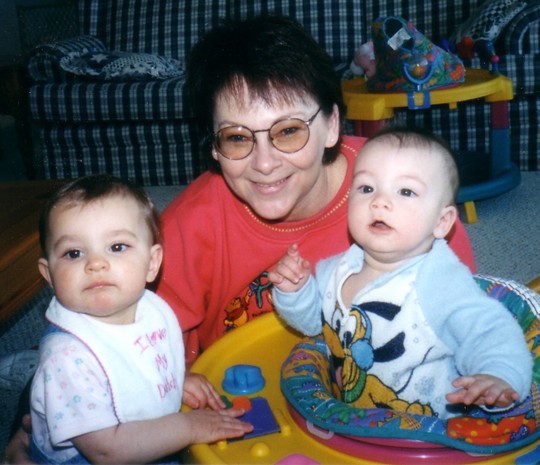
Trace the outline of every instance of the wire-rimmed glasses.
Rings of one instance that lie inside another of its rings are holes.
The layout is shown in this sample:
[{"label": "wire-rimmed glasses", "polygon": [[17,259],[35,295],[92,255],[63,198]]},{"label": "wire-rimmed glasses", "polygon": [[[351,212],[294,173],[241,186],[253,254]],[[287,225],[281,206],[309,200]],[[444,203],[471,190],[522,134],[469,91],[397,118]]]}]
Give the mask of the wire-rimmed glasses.
[{"label": "wire-rimmed glasses", "polygon": [[319,108],[312,117],[305,121],[298,118],[289,118],[277,121],[269,128],[254,131],[244,126],[229,126],[221,129],[213,135],[215,148],[223,157],[233,160],[240,160],[249,156],[253,150],[256,142],[256,133],[268,132],[269,139],[273,146],[278,150],[285,153],[294,153],[300,150],[306,145],[309,140],[310,134],[310,126],[320,112],[321,108]]}]

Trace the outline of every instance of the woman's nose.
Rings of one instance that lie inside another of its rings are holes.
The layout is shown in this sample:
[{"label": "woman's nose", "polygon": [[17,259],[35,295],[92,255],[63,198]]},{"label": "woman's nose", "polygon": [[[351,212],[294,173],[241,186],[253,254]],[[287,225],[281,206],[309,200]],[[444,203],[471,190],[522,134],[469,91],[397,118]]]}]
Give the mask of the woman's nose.
[{"label": "woman's nose", "polygon": [[253,149],[252,158],[252,165],[255,170],[265,174],[269,174],[281,163],[280,152],[273,145],[267,133],[257,134],[256,142]]}]

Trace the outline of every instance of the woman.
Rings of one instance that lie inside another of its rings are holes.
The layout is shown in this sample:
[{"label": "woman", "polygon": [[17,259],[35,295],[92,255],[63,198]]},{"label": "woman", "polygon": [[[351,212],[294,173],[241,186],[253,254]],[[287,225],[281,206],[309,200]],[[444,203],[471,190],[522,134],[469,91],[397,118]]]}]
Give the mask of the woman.
[{"label": "woman", "polygon": [[[242,22],[230,23],[209,32],[193,50],[188,66],[188,83],[195,110],[210,143],[211,169],[196,180],[168,207],[163,216],[165,259],[158,293],[169,302],[179,317],[186,341],[186,355],[189,364],[218,337],[262,313],[273,310],[267,273],[292,243],[298,243],[307,259],[313,262],[344,250],[351,244],[347,229],[346,202],[354,158],[364,139],[340,136],[344,110],[339,79],[326,52],[292,19],[280,17],[258,17]],[[451,246],[465,263],[474,269],[472,254],[463,225],[459,223],[450,241]]]}]

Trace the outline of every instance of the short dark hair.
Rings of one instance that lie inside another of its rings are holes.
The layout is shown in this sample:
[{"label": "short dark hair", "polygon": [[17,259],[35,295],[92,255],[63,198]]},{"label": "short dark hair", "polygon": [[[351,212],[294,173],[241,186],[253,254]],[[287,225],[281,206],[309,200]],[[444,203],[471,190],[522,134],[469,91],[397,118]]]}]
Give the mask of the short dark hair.
[{"label": "short dark hair", "polygon": [[55,206],[64,201],[70,206],[85,205],[95,200],[108,198],[116,196],[121,196],[134,199],[140,207],[143,214],[154,244],[161,243],[160,220],[160,215],[151,199],[144,189],[132,181],[123,179],[107,174],[98,174],[82,177],[72,181],[58,189],[47,201],[41,213],[39,223],[40,245],[45,258],[48,254],[46,243],[49,231],[49,223],[51,212]]},{"label": "short dark hair", "polygon": [[425,128],[410,126],[394,126],[390,125],[385,127],[372,136],[364,146],[374,141],[394,141],[400,148],[410,148],[417,147],[429,149],[436,149],[441,156],[445,166],[452,197],[451,201],[455,203],[459,188],[459,175],[457,166],[453,152],[448,142],[442,137]]},{"label": "short dark hair", "polygon": [[[325,115],[331,115],[334,105],[338,106],[340,117],[340,129],[345,110],[342,96],[341,83],[329,55],[301,25],[290,17],[275,15],[262,15],[250,19],[228,21],[209,31],[192,49],[187,66],[187,86],[193,110],[207,139],[206,149],[210,149],[210,136],[213,132],[213,118],[217,96],[224,90],[229,90],[238,96],[245,82],[251,94],[269,103],[281,99],[286,102],[307,96],[315,100]],[[340,146],[339,139],[335,146],[326,150],[322,163],[331,164],[338,156]],[[212,169],[219,172],[219,164],[212,159],[208,150]]]}]

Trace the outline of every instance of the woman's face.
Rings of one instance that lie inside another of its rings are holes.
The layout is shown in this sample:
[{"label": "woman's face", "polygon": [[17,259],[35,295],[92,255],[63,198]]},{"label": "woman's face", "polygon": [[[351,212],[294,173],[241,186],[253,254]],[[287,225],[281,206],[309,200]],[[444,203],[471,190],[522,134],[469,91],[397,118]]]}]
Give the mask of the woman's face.
[{"label": "woman's face", "polygon": [[[211,154],[220,164],[224,178],[232,191],[258,215],[268,221],[295,221],[307,218],[319,212],[329,201],[327,195],[329,180],[328,166],[323,166],[322,161],[325,148],[335,145],[339,135],[339,119],[337,107],[329,118],[319,112],[310,125],[310,136],[306,146],[294,153],[283,153],[273,146],[267,132],[256,132],[256,142],[250,155],[240,160],[231,160],[221,155],[214,146]],[[214,117],[214,133],[227,126],[243,126],[255,131],[269,129],[275,122],[288,118],[296,118],[307,121],[318,111],[318,104],[312,99],[296,99],[293,103],[277,102],[271,105],[260,99],[252,99],[245,90],[241,99],[224,93],[217,99]]]}]

